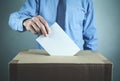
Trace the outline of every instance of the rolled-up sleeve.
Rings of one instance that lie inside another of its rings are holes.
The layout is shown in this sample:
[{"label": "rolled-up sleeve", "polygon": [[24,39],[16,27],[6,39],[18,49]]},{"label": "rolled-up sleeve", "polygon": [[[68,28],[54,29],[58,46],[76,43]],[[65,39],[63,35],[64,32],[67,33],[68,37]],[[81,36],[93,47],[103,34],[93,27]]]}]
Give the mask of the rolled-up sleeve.
[{"label": "rolled-up sleeve", "polygon": [[85,20],[83,24],[84,28],[83,26],[83,34],[84,46],[84,50],[90,50],[97,51],[98,49],[98,43],[97,32],[94,19],[94,11],[93,4],[92,0],[88,0],[87,7],[86,6],[87,10],[86,8]]},{"label": "rolled-up sleeve", "polygon": [[38,1],[39,0],[26,0],[26,2],[25,2],[20,10],[11,14],[10,13],[9,23],[10,27],[14,30],[19,31],[24,31],[23,22],[24,20],[32,17],[37,15],[38,11],[37,10],[38,3],[37,5]]}]

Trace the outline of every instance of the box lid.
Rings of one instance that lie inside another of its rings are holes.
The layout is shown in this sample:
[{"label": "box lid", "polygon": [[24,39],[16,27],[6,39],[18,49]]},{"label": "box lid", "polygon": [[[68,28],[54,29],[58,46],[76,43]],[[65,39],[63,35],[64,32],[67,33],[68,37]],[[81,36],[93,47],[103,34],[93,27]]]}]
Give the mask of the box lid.
[{"label": "box lid", "polygon": [[52,63],[57,64],[62,64],[60,63],[64,64],[62,63],[67,64],[111,64],[111,62],[101,54],[97,52],[89,51],[80,51],[74,56],[50,56],[45,50],[31,49],[29,50],[20,52],[19,54],[18,52],[18,56],[17,54],[10,63],[24,64],[28,63],[27,64],[35,63],[33,64],[39,64],[37,63],[44,64],[49,64],[51,63],[54,64]]}]

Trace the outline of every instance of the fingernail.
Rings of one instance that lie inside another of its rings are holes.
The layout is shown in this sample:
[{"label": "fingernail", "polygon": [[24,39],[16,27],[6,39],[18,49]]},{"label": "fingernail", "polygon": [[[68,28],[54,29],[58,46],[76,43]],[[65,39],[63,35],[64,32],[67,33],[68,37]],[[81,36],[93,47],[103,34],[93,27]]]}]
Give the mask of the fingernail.
[{"label": "fingernail", "polygon": [[52,31],[48,31],[48,34],[52,33],[50,32]]},{"label": "fingernail", "polygon": [[44,35],[47,37],[48,35],[49,34]]},{"label": "fingernail", "polygon": [[49,35],[51,32],[52,31],[49,31]]}]

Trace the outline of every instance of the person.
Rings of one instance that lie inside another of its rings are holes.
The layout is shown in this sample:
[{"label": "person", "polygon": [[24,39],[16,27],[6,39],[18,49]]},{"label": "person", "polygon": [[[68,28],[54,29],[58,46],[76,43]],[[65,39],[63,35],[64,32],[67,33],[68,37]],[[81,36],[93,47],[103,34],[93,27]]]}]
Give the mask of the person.
[{"label": "person", "polygon": [[[20,10],[11,14],[9,20],[9,24],[12,29],[18,31],[25,31],[27,30],[35,34],[39,34],[37,35],[43,34],[44,36],[48,36],[50,32],[51,32],[50,27],[54,22],[57,22],[61,27],[67,34],[78,46],[81,50],[88,50],[97,51],[98,49],[98,43],[97,32],[95,24],[94,13],[93,1],[91,0],[26,0],[24,4]],[[40,49],[43,47],[39,46]]]}]

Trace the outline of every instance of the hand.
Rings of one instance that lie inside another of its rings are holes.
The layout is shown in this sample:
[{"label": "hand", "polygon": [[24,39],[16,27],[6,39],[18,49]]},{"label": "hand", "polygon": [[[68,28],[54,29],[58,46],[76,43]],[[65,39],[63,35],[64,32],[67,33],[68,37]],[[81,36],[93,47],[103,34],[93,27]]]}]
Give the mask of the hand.
[{"label": "hand", "polygon": [[43,17],[39,16],[35,16],[35,17],[28,19],[23,22],[23,26],[27,29],[26,30],[30,31],[35,34],[44,34],[42,35],[47,36],[50,32],[50,27],[49,27],[47,22],[45,21]]}]

